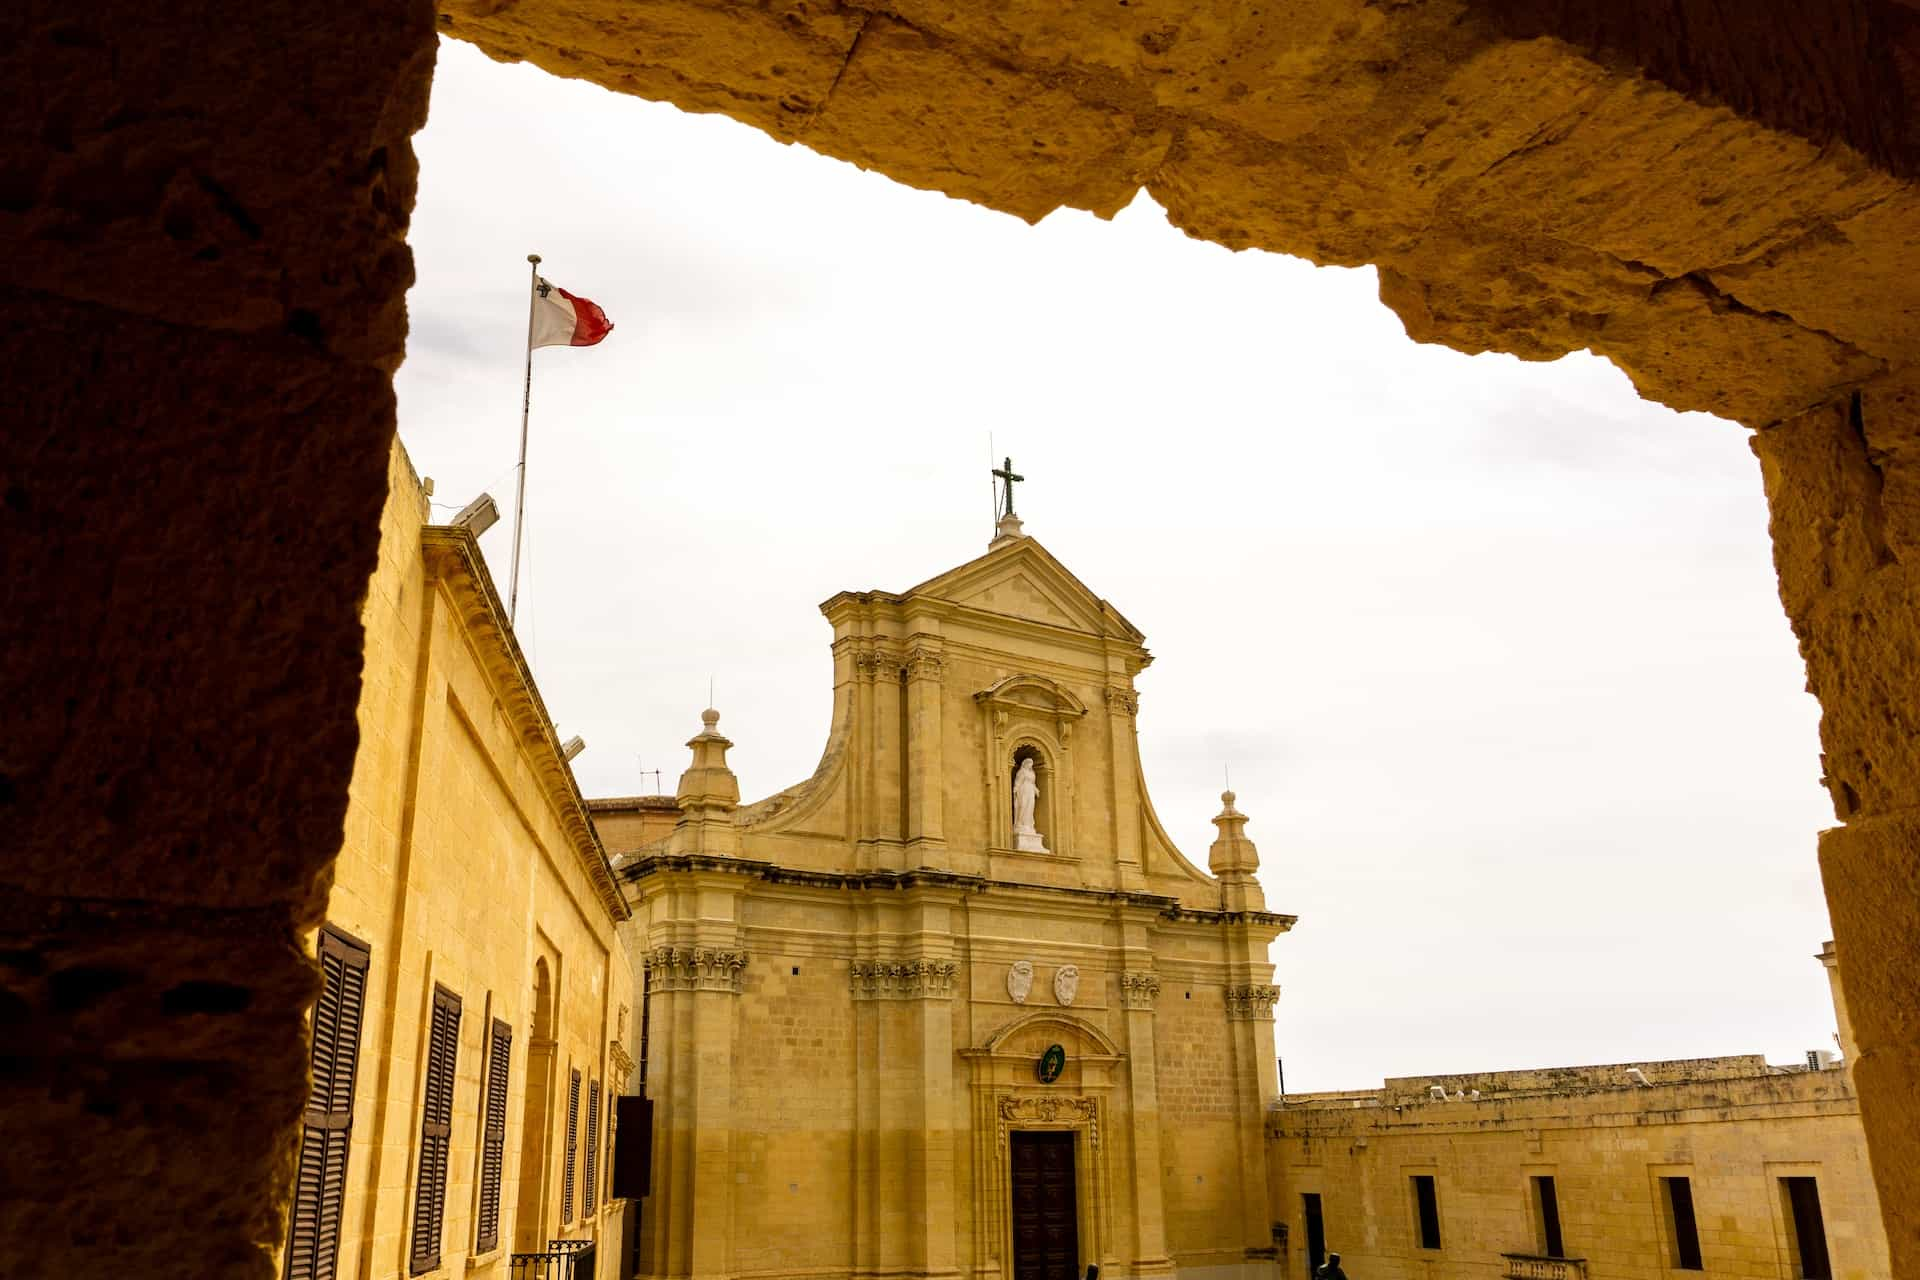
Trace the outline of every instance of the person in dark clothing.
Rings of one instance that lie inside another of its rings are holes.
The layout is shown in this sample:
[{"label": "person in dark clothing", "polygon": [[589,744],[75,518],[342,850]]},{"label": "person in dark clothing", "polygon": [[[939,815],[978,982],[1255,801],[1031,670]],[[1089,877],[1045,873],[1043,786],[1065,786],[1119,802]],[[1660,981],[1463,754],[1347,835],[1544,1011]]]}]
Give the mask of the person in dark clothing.
[{"label": "person in dark clothing", "polygon": [[1315,1274],[1317,1280],[1349,1280],[1340,1265],[1340,1255],[1335,1252],[1329,1253],[1326,1261]]}]

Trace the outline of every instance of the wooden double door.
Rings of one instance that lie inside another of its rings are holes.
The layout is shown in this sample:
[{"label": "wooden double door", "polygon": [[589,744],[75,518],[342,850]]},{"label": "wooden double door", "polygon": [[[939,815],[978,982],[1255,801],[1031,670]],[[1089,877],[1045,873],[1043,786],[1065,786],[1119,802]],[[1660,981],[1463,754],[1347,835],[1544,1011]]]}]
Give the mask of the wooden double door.
[{"label": "wooden double door", "polygon": [[1076,1194],[1074,1133],[1055,1131],[1015,1132],[1011,1134],[1011,1229],[1015,1280],[1078,1280],[1078,1220]]}]

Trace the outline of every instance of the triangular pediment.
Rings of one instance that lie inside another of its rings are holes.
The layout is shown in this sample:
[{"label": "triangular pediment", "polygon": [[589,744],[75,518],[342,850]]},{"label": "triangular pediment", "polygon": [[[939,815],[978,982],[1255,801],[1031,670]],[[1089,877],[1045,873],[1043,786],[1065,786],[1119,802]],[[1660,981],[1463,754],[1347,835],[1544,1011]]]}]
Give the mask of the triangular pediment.
[{"label": "triangular pediment", "polygon": [[1117,610],[1095,594],[1033,538],[1021,537],[902,593],[902,599],[931,598],[993,614],[1098,635],[1122,636],[1137,643],[1144,638]]}]

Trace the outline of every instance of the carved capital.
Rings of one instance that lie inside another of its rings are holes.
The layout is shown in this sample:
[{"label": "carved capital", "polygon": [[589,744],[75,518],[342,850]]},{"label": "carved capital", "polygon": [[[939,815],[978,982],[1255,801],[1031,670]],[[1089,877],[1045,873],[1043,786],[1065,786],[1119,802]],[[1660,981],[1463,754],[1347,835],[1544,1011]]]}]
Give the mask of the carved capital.
[{"label": "carved capital", "polygon": [[852,961],[849,968],[850,990],[854,999],[951,999],[958,965],[950,961],[914,959],[891,961]]},{"label": "carved capital", "polygon": [[1261,984],[1245,984],[1226,987],[1227,1018],[1235,1020],[1273,1020],[1273,1007],[1281,993],[1277,985]]},{"label": "carved capital", "polygon": [[896,680],[902,665],[901,656],[890,648],[875,644],[867,644],[856,647],[853,657],[855,671],[860,678],[868,680]]},{"label": "carved capital", "polygon": [[1160,983],[1156,974],[1149,972],[1126,972],[1121,975],[1120,982],[1123,1007],[1129,1010],[1154,1010],[1160,990]]},{"label": "carved capital", "polygon": [[944,658],[940,652],[924,646],[916,646],[907,653],[905,661],[909,681],[930,680],[939,680],[944,674]]},{"label": "carved capital", "polygon": [[1105,690],[1105,697],[1111,711],[1131,717],[1136,715],[1138,710],[1138,694],[1133,690],[1119,686],[1108,686]]},{"label": "carved capital", "polygon": [[742,991],[744,970],[749,957],[745,950],[698,947],[661,946],[649,950],[646,963],[648,991],[663,992],[695,990],[716,991],[738,994]]}]

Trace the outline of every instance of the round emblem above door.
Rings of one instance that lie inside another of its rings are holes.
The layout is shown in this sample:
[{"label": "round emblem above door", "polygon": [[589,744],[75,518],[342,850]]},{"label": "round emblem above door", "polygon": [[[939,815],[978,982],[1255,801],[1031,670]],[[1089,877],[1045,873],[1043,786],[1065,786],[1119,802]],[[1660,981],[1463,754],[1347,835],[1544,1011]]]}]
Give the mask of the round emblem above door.
[{"label": "round emblem above door", "polygon": [[1064,1069],[1066,1057],[1063,1047],[1058,1044],[1052,1044],[1045,1049],[1036,1065],[1036,1075],[1040,1082],[1050,1084],[1056,1081]]}]

